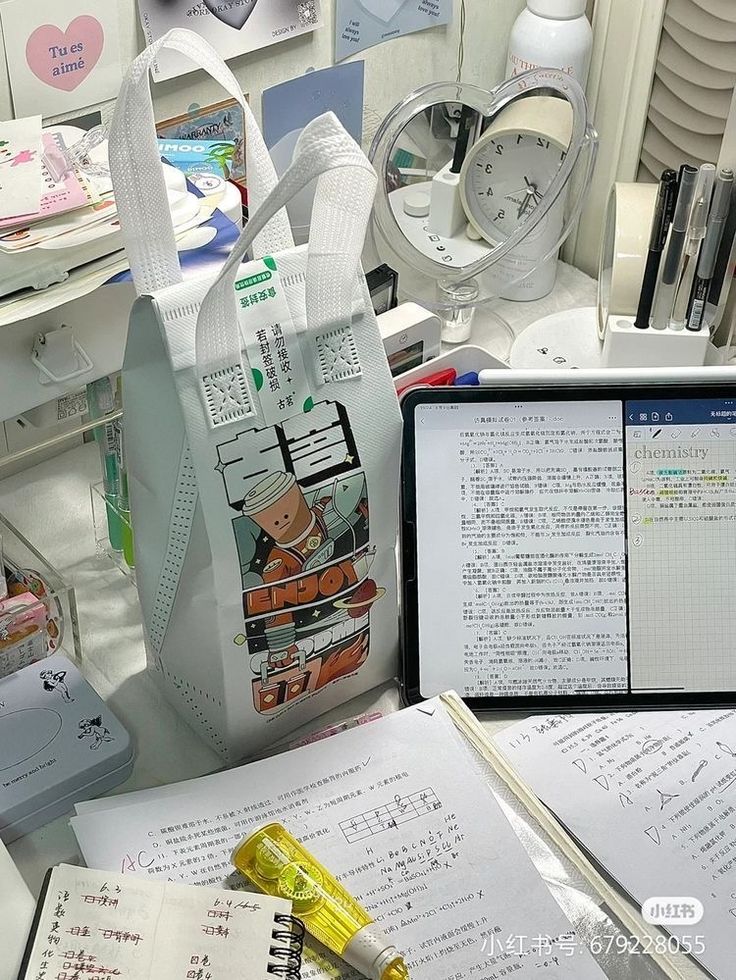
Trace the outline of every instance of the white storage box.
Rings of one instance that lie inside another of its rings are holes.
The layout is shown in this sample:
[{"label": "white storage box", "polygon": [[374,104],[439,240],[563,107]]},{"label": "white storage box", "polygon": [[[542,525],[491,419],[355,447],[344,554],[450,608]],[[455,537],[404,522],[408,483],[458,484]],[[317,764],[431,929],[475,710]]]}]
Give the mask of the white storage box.
[{"label": "white storage box", "polygon": [[68,658],[56,655],[0,680],[0,838],[7,844],[70,811],[76,802],[96,797],[124,781],[132,771],[134,754],[129,734]]}]

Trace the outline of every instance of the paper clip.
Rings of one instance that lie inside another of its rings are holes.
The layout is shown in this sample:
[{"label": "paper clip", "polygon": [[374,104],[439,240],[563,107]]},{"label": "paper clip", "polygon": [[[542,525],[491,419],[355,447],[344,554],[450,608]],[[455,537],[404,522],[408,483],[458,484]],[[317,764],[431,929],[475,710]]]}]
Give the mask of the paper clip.
[{"label": "paper clip", "polygon": [[80,140],[68,147],[60,134],[56,134],[53,145],[44,153],[43,158],[44,163],[55,182],[60,183],[69,172],[76,169],[84,174],[94,177],[109,177],[109,169],[103,165],[93,162],[90,155],[93,150],[107,141],[107,130],[105,126],[99,125],[87,131]]}]

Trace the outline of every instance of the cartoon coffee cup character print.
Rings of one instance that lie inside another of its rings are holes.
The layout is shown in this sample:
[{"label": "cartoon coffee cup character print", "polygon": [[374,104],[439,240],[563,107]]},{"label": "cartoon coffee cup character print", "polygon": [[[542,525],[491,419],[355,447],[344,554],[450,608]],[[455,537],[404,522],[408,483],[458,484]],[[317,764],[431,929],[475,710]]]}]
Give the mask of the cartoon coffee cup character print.
[{"label": "cartoon coffee cup character print", "polygon": [[[240,559],[243,588],[244,634],[236,638],[249,654],[254,703],[259,712],[268,713],[284,707],[359,669],[370,652],[370,608],[386,593],[368,576],[375,552],[370,546],[367,486],[343,407],[326,401],[315,406],[310,413],[271,428],[245,433],[218,449],[229,505],[239,514],[232,522]],[[254,467],[253,440],[261,447]],[[245,439],[249,440],[250,451],[245,453]]]}]

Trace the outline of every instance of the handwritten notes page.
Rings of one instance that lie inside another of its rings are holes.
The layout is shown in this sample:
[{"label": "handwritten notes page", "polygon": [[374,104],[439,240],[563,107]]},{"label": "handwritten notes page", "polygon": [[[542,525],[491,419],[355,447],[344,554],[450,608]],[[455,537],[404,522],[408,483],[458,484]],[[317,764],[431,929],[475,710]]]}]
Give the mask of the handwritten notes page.
[{"label": "handwritten notes page", "polygon": [[[232,874],[229,853],[242,836],[268,820],[281,820],[328,866],[363,903],[407,956],[412,980],[458,977],[487,980],[507,975],[517,980],[597,980],[604,976],[586,949],[578,945],[571,926],[533,866],[486,783],[478,774],[471,753],[440,703],[435,700],[287,754],[169,788],[134,794],[126,806],[124,796],[112,811],[95,808],[71,821],[88,865],[206,885],[222,885]],[[309,951],[301,980],[352,979],[356,974],[320,953]]]},{"label": "handwritten notes page", "polygon": [[210,975],[217,980],[267,980],[275,915],[290,915],[291,903],[282,899],[160,883],[64,865],[53,870],[29,965],[25,973],[26,980],[41,980],[50,976],[80,977],[93,975],[128,980],[173,980]]},{"label": "handwritten notes page", "polygon": [[689,898],[698,899],[706,911],[698,923],[683,906],[680,920],[665,926],[718,980],[731,980],[736,974],[736,711],[690,711],[535,717],[516,724],[496,737],[495,743],[529,787],[639,904],[657,897],[663,910],[674,898],[685,907]]}]

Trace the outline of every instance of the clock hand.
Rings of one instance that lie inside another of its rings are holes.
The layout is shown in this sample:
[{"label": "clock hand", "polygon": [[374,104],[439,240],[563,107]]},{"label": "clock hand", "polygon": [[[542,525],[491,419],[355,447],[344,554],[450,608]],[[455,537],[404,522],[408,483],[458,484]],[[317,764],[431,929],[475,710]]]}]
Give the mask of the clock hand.
[{"label": "clock hand", "polygon": [[529,207],[531,201],[533,200],[537,203],[534,190],[533,192],[529,186],[526,191],[526,196],[519,209],[517,216],[517,221],[522,217]]},{"label": "clock hand", "polygon": [[537,185],[532,183],[525,177],[525,181],[527,185],[527,190],[534,196],[536,203],[540,203],[543,196],[539,190]]},{"label": "clock hand", "polygon": [[516,195],[524,193],[528,191],[530,187],[535,189],[533,184],[530,183],[526,177],[524,177],[525,181],[525,187],[515,190],[511,192],[507,195],[507,199]]}]

